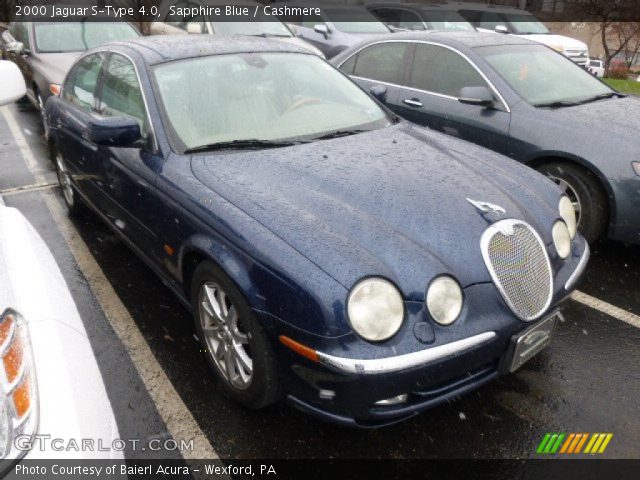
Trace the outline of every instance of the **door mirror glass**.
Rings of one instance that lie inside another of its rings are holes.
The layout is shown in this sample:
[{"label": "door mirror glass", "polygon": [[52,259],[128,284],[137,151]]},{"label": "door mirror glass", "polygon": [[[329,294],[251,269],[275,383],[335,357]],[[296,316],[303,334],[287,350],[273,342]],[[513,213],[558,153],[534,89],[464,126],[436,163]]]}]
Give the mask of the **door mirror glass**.
[{"label": "door mirror glass", "polygon": [[25,53],[24,43],[16,41],[11,41],[13,42],[8,43],[6,47],[7,51],[16,55],[20,55]]},{"label": "door mirror glass", "polygon": [[329,29],[327,25],[323,24],[318,24],[314,25],[314,31],[318,33],[323,34],[326,39],[329,35]]},{"label": "door mirror glass", "polygon": [[508,28],[504,25],[496,25],[494,29],[496,33],[500,33],[505,34],[509,33],[509,32]]},{"label": "door mirror glass", "polygon": [[2,84],[2,88],[0,90],[0,106],[13,102],[23,97],[26,93],[26,89],[24,79],[22,73],[15,63],[8,61],[0,60],[0,84]]},{"label": "door mirror glass", "polygon": [[493,104],[493,96],[487,87],[481,86],[476,87],[465,87],[461,89],[458,98],[459,102],[470,105],[489,106]]},{"label": "door mirror glass", "polygon": [[387,87],[382,85],[376,85],[370,88],[370,94],[375,98],[381,102],[385,102],[386,101],[387,91]]},{"label": "door mirror glass", "polygon": [[91,142],[97,145],[113,147],[140,147],[143,143],[139,122],[131,117],[117,117],[95,118],[88,122],[85,137]]},{"label": "door mirror glass", "polygon": [[190,34],[202,34],[203,32],[203,26],[201,22],[191,22],[187,24],[187,32]]}]

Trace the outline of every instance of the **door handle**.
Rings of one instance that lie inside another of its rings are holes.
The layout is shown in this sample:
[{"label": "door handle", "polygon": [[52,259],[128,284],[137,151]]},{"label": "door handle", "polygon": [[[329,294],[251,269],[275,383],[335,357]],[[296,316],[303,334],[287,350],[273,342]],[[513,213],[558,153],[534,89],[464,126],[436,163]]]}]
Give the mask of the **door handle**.
[{"label": "door handle", "polygon": [[414,99],[407,99],[403,100],[403,103],[413,107],[419,108],[423,106],[422,102],[417,99],[413,98]]}]

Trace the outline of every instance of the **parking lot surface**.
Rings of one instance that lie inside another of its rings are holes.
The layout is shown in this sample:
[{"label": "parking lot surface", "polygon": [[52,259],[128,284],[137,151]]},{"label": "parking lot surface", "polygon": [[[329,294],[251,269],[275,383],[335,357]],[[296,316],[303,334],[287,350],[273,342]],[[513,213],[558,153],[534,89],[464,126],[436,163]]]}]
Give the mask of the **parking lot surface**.
[{"label": "parking lot surface", "polygon": [[[406,422],[378,430],[353,430],[317,421],[284,404],[253,412],[236,405],[218,389],[197,341],[191,317],[158,278],[91,212],[74,219],[67,218],[35,110],[14,106],[0,111],[0,193],[7,205],[20,209],[49,245],[72,292],[92,342],[123,438],[195,437],[199,450],[192,457],[213,453],[223,458],[430,458],[441,457],[502,458],[535,458],[535,450],[545,432],[613,432],[613,439],[603,456],[607,458],[637,458],[640,427],[640,405],[638,398],[640,380],[640,248],[607,242],[596,246],[578,300],[568,300],[564,306],[565,321],[560,323],[551,346],[518,371],[458,400],[433,409]],[[151,452],[127,451],[129,458],[150,456]]]}]

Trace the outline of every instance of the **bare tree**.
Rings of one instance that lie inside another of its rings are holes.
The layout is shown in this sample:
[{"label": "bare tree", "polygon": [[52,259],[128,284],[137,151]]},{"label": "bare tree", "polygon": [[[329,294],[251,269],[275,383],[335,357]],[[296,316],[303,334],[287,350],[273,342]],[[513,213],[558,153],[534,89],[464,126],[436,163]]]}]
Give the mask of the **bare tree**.
[{"label": "bare tree", "polygon": [[640,33],[640,0],[573,0],[567,3],[575,15],[579,14],[581,18],[599,23],[599,33],[605,54],[605,76],[609,73],[612,59],[629,50],[629,45]]}]

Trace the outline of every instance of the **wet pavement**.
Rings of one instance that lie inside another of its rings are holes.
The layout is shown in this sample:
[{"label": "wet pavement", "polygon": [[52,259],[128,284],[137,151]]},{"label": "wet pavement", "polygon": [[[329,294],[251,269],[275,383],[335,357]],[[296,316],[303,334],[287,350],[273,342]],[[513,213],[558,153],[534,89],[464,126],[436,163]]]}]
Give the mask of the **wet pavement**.
[{"label": "wet pavement", "polygon": [[[517,372],[458,400],[433,409],[402,424],[378,430],[354,430],[319,422],[284,404],[257,411],[243,410],[220,392],[199,349],[190,315],[151,271],[94,215],[87,213],[71,221],[130,314],[175,389],[221,458],[433,458],[437,457],[506,458],[534,458],[536,446],[546,432],[614,432],[604,458],[640,458],[640,329],[569,299],[564,308],[565,321],[559,324],[552,345]],[[163,422],[113,330],[108,325],[86,281],[42,199],[51,194],[63,205],[58,187],[4,194],[6,204],[19,208],[48,242],[72,291],[92,340],[123,437],[168,436]],[[592,260],[580,289],[591,296],[640,315],[640,247],[603,243],[594,249]],[[0,191],[35,183],[12,140],[9,130],[0,115]],[[34,111],[11,107],[46,182],[56,180]]]}]

